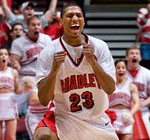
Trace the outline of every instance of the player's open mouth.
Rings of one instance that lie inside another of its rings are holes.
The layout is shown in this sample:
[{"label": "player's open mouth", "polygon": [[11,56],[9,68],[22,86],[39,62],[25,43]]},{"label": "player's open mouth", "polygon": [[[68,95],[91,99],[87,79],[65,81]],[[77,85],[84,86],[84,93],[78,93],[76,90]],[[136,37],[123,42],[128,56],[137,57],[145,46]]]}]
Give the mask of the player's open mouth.
[{"label": "player's open mouth", "polygon": [[73,25],[69,28],[71,28],[71,30],[79,30],[80,26],[78,25]]},{"label": "player's open mouth", "polygon": [[135,63],[137,62],[137,59],[132,59],[132,62]]}]

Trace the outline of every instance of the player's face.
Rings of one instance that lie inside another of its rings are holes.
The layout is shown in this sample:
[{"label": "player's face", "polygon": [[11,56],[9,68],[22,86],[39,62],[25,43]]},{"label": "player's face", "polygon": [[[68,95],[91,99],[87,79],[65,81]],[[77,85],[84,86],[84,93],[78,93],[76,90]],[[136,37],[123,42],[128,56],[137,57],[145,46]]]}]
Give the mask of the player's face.
[{"label": "player's face", "polygon": [[64,29],[64,35],[70,37],[76,37],[80,36],[82,31],[85,24],[84,18],[83,14],[81,10],[78,6],[71,6],[67,8],[66,8],[64,12],[63,16],[61,20],[61,24],[63,25]]},{"label": "player's face", "polygon": [[28,19],[34,15],[34,11],[33,7],[29,6],[27,6],[22,12],[23,16],[24,14],[25,19]]},{"label": "player's face", "polygon": [[129,49],[128,56],[127,54],[126,59],[128,63],[131,67],[135,67],[139,65],[139,63],[141,60],[140,51],[137,49],[131,49],[130,51]]},{"label": "player's face", "polygon": [[123,78],[125,76],[126,72],[126,66],[125,62],[121,61],[117,63],[115,69],[116,67],[116,75],[117,79]]},{"label": "player's face", "polygon": [[8,51],[5,49],[0,49],[0,63],[1,65],[6,64],[8,63],[9,57]]},{"label": "player's face", "polygon": [[20,37],[24,32],[23,31],[23,27],[20,25],[15,25],[13,31],[11,32],[11,36],[13,40],[16,38]]},{"label": "player's face", "polygon": [[41,21],[39,19],[35,18],[31,20],[28,26],[28,32],[30,35],[31,36],[37,38],[35,37],[39,37],[38,36],[41,31],[42,27],[41,25]]}]

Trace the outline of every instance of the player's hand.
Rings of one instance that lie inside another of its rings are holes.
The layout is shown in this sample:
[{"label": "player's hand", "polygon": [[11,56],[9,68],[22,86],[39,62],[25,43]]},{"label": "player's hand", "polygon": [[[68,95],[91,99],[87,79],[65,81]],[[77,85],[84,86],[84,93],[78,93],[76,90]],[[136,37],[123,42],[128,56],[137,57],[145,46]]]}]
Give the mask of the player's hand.
[{"label": "player's hand", "polygon": [[60,67],[65,60],[65,56],[68,54],[64,51],[62,51],[54,54],[53,65],[53,69],[54,71],[58,71]]},{"label": "player's hand", "polygon": [[93,61],[95,61],[94,54],[94,50],[93,46],[88,44],[85,42],[83,42],[83,48],[82,52],[83,54],[87,59],[90,64],[92,64]]}]

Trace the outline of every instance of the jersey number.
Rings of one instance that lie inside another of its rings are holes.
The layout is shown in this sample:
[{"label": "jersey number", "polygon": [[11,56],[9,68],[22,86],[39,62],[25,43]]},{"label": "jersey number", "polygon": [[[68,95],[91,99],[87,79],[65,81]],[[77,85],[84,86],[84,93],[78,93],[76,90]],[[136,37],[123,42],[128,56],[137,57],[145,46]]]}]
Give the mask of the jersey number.
[{"label": "jersey number", "polygon": [[69,98],[72,103],[70,106],[71,110],[71,112],[74,112],[82,110],[82,106],[80,105],[79,104],[82,98],[83,99],[86,101],[82,102],[84,108],[85,107],[87,109],[89,109],[93,107],[94,105],[94,101],[92,99],[93,97],[91,92],[87,91],[85,93],[84,91],[81,95],[81,99],[80,100],[80,96],[76,93],[71,94]]}]

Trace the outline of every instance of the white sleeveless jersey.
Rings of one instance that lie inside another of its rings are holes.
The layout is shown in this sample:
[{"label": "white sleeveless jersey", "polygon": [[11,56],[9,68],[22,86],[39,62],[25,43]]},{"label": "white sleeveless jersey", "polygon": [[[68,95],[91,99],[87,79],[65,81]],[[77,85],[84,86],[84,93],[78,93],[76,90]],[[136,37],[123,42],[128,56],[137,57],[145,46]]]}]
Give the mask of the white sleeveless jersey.
[{"label": "white sleeveless jersey", "polygon": [[129,80],[127,80],[124,84],[116,85],[116,88],[113,94],[109,95],[109,106],[110,108],[116,105],[121,104],[129,108],[130,108],[131,98],[131,81]]},{"label": "white sleeveless jersey", "polygon": [[24,35],[14,40],[12,44],[11,50],[11,54],[15,54],[20,56],[21,58],[20,65],[21,63],[21,69],[19,73],[20,75],[24,75],[35,76],[35,70],[37,59],[38,56],[42,49],[46,46],[50,45],[51,41],[51,38],[47,35],[40,33],[38,40],[35,42],[34,42],[27,37],[27,35]]},{"label": "white sleeveless jersey", "polygon": [[5,88],[13,91],[14,89],[14,82],[13,69],[10,67],[9,67],[4,71],[0,71],[0,89],[3,88]]},{"label": "white sleeveless jersey", "polygon": [[[100,85],[98,85],[94,72],[91,66],[83,55],[84,54],[80,53],[81,55],[76,63],[72,58],[72,54],[68,53],[62,41],[61,38],[54,40],[52,46],[45,48],[40,54],[38,58],[37,65],[37,77],[36,75],[37,82],[41,81],[43,78],[47,77],[51,70],[52,69],[53,57],[56,52],[65,51],[67,52],[67,54],[65,58],[65,62],[61,65],[59,72],[57,73],[53,99],[54,107],[49,110],[54,111],[58,135],[61,140],[70,140],[70,139],[74,140],[78,139],[79,140],[93,140],[102,139],[100,140],[108,139],[115,140],[117,139],[114,132],[114,129],[111,124],[108,116],[104,112],[108,107],[108,97]],[[107,73],[114,78],[115,76],[115,69],[113,60],[109,50],[107,44],[101,40],[94,38],[90,36],[86,36],[87,42],[93,46],[95,57],[98,63],[105,71]]]},{"label": "white sleeveless jersey", "polygon": [[[63,51],[65,50],[67,53],[67,57],[66,55],[65,61],[61,66],[56,78],[55,91],[54,96],[55,114],[63,112],[68,113],[73,116],[88,120],[91,116],[98,116],[104,113],[104,112],[108,107],[108,96],[103,90],[99,84],[98,86],[94,72],[91,66],[83,55],[82,53],[81,56],[77,63],[72,59],[71,54],[68,53],[63,43],[61,38],[54,41],[53,42],[52,46],[48,47],[45,48],[40,55],[38,59],[37,68],[36,72],[37,72],[36,80],[38,82],[47,76],[50,72],[52,68],[53,59],[54,53],[58,52]],[[114,78],[115,76],[115,69],[113,64],[113,60],[107,45],[106,44],[106,43],[98,39],[94,38],[90,36],[86,36],[87,38],[88,44],[91,44],[94,48],[94,53],[98,63],[105,71],[107,73]]]},{"label": "white sleeveless jersey", "polygon": [[147,69],[141,66],[140,67],[136,76],[134,78],[128,70],[127,75],[127,77],[137,86],[139,94],[139,98],[141,99],[145,99],[143,100],[147,99],[150,95],[148,95],[147,90],[148,87],[150,90],[150,71]]}]

